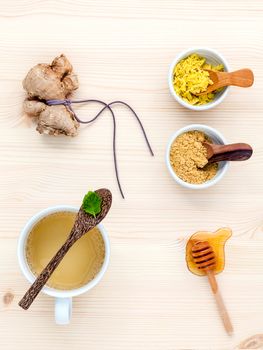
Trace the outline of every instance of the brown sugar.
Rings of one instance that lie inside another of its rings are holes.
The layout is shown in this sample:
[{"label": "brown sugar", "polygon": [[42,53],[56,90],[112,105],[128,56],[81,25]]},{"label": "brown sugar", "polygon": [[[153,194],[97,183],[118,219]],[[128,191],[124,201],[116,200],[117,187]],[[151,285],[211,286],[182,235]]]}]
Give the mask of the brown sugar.
[{"label": "brown sugar", "polygon": [[200,184],[205,182],[211,179],[216,175],[218,168],[218,164],[216,163],[208,164],[206,148],[203,146],[202,142],[211,142],[210,138],[202,132],[197,130],[186,132],[178,136],[171,146],[170,155],[170,162],[175,172],[183,181],[194,184]]}]

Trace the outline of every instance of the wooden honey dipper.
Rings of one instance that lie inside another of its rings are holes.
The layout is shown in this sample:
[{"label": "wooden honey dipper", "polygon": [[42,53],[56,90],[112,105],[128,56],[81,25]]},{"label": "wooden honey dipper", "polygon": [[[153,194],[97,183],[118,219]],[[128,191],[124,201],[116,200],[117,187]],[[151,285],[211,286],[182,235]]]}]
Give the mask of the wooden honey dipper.
[{"label": "wooden honey dipper", "polygon": [[215,276],[214,271],[216,264],[216,259],[215,254],[210,244],[206,241],[197,241],[192,247],[192,256],[195,263],[197,267],[205,272],[207,276],[218,307],[219,312],[224,325],[226,331],[229,335],[233,335],[233,327],[231,321],[220,292],[217,283]]}]

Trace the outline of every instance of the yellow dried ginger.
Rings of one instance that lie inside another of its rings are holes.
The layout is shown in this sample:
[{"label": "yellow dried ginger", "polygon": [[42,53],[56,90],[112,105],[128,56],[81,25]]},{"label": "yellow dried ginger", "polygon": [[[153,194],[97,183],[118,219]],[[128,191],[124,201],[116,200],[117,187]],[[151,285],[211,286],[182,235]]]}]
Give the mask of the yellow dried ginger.
[{"label": "yellow dried ginger", "polygon": [[206,59],[202,57],[197,54],[191,54],[191,55],[182,60],[176,65],[174,69],[173,82],[174,89],[177,94],[181,97],[188,103],[194,105],[200,105],[205,104],[212,101],[215,97],[215,93],[211,93],[200,96],[196,96],[196,94],[205,91],[209,85],[213,84],[213,81],[210,79],[209,74],[205,69],[209,69],[219,71],[223,71],[224,68],[223,65],[213,66],[206,63]]}]

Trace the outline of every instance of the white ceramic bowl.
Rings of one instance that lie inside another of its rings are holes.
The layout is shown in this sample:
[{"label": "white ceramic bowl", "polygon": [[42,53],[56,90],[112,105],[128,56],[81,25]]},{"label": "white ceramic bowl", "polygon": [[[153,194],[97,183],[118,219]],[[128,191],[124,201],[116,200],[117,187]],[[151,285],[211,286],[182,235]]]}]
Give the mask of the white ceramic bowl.
[{"label": "white ceramic bowl", "polygon": [[198,130],[203,132],[210,137],[214,144],[225,144],[227,143],[225,139],[222,134],[213,128],[206,125],[198,124],[192,124],[187,126],[180,129],[172,135],[168,143],[166,150],[166,164],[169,171],[174,180],[180,185],[187,188],[192,189],[204,189],[214,185],[224,176],[229,166],[229,162],[224,161],[219,163],[219,167],[217,172],[215,176],[210,180],[206,181],[205,183],[199,184],[195,184],[187,183],[177,176],[171,165],[170,160],[170,153],[171,147],[175,139],[180,135],[188,131]]},{"label": "white ceramic bowl", "polygon": [[227,94],[230,87],[226,87],[221,91],[216,94],[214,100],[206,104],[198,106],[192,105],[183,100],[180,96],[177,95],[174,89],[173,82],[173,72],[174,68],[178,62],[190,55],[196,53],[206,58],[207,62],[214,65],[223,64],[226,72],[230,71],[229,66],[223,56],[216,51],[212,49],[208,48],[191,48],[178,54],[173,61],[170,66],[168,78],[168,82],[170,91],[172,95],[176,100],[179,103],[183,106],[189,109],[198,111],[202,111],[210,109],[216,106],[223,101]]}]

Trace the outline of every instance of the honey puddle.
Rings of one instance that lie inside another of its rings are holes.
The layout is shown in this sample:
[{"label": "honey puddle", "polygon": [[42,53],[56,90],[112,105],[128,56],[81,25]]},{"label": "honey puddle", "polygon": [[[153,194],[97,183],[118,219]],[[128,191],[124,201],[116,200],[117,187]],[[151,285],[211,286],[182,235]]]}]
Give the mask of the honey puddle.
[{"label": "honey puddle", "polygon": [[215,275],[223,271],[225,264],[225,254],[224,250],[226,241],[231,237],[232,233],[231,229],[227,228],[222,228],[213,233],[211,232],[200,231],[192,235],[188,241],[186,247],[186,260],[188,268],[192,273],[198,275],[202,276],[206,274],[205,270],[199,269],[193,259],[192,252],[192,246],[198,242],[208,242],[212,248],[214,252],[215,256],[215,266],[213,270]]}]

